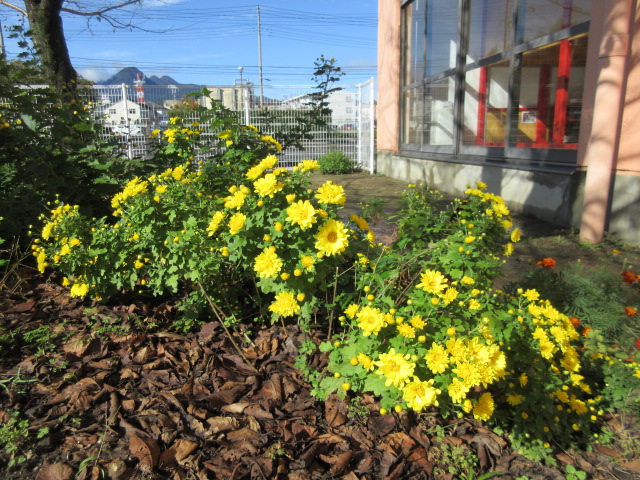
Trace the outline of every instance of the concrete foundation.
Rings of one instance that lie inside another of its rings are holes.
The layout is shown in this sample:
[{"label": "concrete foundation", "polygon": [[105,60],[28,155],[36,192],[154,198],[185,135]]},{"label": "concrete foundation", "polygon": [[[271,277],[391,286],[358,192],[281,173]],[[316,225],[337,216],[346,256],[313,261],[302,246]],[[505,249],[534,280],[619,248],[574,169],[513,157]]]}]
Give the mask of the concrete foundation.
[{"label": "concrete foundation", "polygon": [[[409,183],[424,183],[445,193],[462,197],[468,185],[474,185],[478,180],[486,183],[490,192],[501,195],[512,210],[521,212],[552,224],[568,228],[579,228],[582,214],[585,173],[580,171],[571,173],[543,172],[488,165],[479,165],[417,158],[378,150],[377,157],[377,172]],[[640,176],[615,175],[612,196],[613,202],[608,217],[608,232],[613,233],[626,243],[640,245]]]}]

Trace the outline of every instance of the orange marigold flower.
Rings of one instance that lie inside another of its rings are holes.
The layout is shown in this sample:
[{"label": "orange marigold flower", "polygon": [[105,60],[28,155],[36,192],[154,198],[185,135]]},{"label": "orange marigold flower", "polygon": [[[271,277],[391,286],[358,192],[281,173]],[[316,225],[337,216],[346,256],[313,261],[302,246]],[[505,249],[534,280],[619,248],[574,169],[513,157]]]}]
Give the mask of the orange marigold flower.
[{"label": "orange marigold flower", "polygon": [[635,345],[638,350],[639,348],[640,350],[640,337],[636,340]]},{"label": "orange marigold flower", "polygon": [[581,323],[579,318],[575,317],[569,317],[569,319],[571,323],[574,327],[578,327],[580,324]]},{"label": "orange marigold flower", "polygon": [[633,307],[627,306],[624,311],[625,311],[625,315],[629,317],[636,317],[637,313],[637,309]]},{"label": "orange marigold flower", "polygon": [[591,330],[590,328],[584,328],[582,332],[582,334],[585,338],[588,335]]},{"label": "orange marigold flower", "polygon": [[554,267],[556,265],[556,261],[552,258],[545,258],[535,264],[537,265],[535,266],[541,266],[546,269],[550,269]]},{"label": "orange marigold flower", "polygon": [[622,277],[623,282],[624,282],[628,284],[632,284],[636,282],[637,278],[635,274],[629,271],[623,271],[621,275]]}]

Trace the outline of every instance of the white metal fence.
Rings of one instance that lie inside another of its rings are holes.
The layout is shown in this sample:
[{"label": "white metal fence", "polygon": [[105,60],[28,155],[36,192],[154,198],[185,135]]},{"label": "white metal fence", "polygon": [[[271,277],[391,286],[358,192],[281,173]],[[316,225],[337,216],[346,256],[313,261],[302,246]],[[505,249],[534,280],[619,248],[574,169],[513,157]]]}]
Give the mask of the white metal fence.
[{"label": "white metal fence", "polygon": [[[130,158],[149,156],[157,144],[150,137],[152,130],[167,128],[171,107],[184,101],[188,94],[202,91],[203,86],[187,85],[151,86],[143,85],[123,85],[113,86],[93,86],[97,117],[104,123],[106,136],[114,136]],[[340,90],[329,95],[328,101],[332,114],[327,118],[328,128],[312,130],[313,139],[302,142],[303,150],[291,148],[282,153],[280,165],[290,167],[305,159],[315,159],[331,151],[341,151],[351,158],[358,167],[373,173],[375,152],[374,139],[374,83],[371,79],[363,84],[351,86],[341,86]],[[279,129],[286,129],[295,125],[308,107],[309,96],[314,90],[314,86],[264,86],[261,91],[252,83],[244,82],[232,86],[206,87],[210,92],[210,97],[236,113],[240,122],[255,125],[263,134],[272,135]],[[197,102],[202,106],[209,106],[211,101],[201,97]],[[199,121],[194,110],[191,121]],[[211,135],[219,132],[203,132]],[[197,97],[192,97],[191,102],[195,101]]]}]

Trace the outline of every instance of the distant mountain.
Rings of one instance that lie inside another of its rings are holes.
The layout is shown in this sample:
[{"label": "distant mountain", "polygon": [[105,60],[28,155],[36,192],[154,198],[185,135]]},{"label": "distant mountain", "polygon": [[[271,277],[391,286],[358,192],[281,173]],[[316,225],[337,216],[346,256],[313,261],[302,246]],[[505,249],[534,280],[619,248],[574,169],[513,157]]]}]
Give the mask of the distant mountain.
[{"label": "distant mountain", "polygon": [[154,86],[159,85],[181,85],[179,82],[168,76],[157,77],[156,74],[150,77],[146,77],[142,71],[135,67],[126,67],[111,77],[98,83],[101,85],[118,85],[123,84],[130,85],[134,85],[134,82],[137,78],[138,74],[140,74],[144,80],[146,85]]}]

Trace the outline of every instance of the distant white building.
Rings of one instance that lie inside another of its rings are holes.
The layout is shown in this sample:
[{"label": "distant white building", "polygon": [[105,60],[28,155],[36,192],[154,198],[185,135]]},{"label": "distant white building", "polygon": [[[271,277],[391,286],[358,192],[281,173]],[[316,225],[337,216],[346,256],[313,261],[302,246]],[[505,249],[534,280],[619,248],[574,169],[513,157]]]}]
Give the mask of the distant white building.
[{"label": "distant white building", "polygon": [[152,102],[141,103],[131,100],[125,99],[114,103],[104,105],[102,112],[105,127],[113,129],[114,133],[144,134],[149,133],[153,129],[167,121],[168,117],[168,109],[162,106]]},{"label": "distant white building", "polygon": [[[358,112],[357,95],[353,92],[339,90],[329,94],[327,99],[328,107],[332,111],[331,118],[331,125],[336,128],[355,129],[358,122]],[[282,109],[290,109],[303,110],[310,109],[311,95],[309,94],[298,95],[298,96],[283,100],[279,105],[273,108]]]}]

